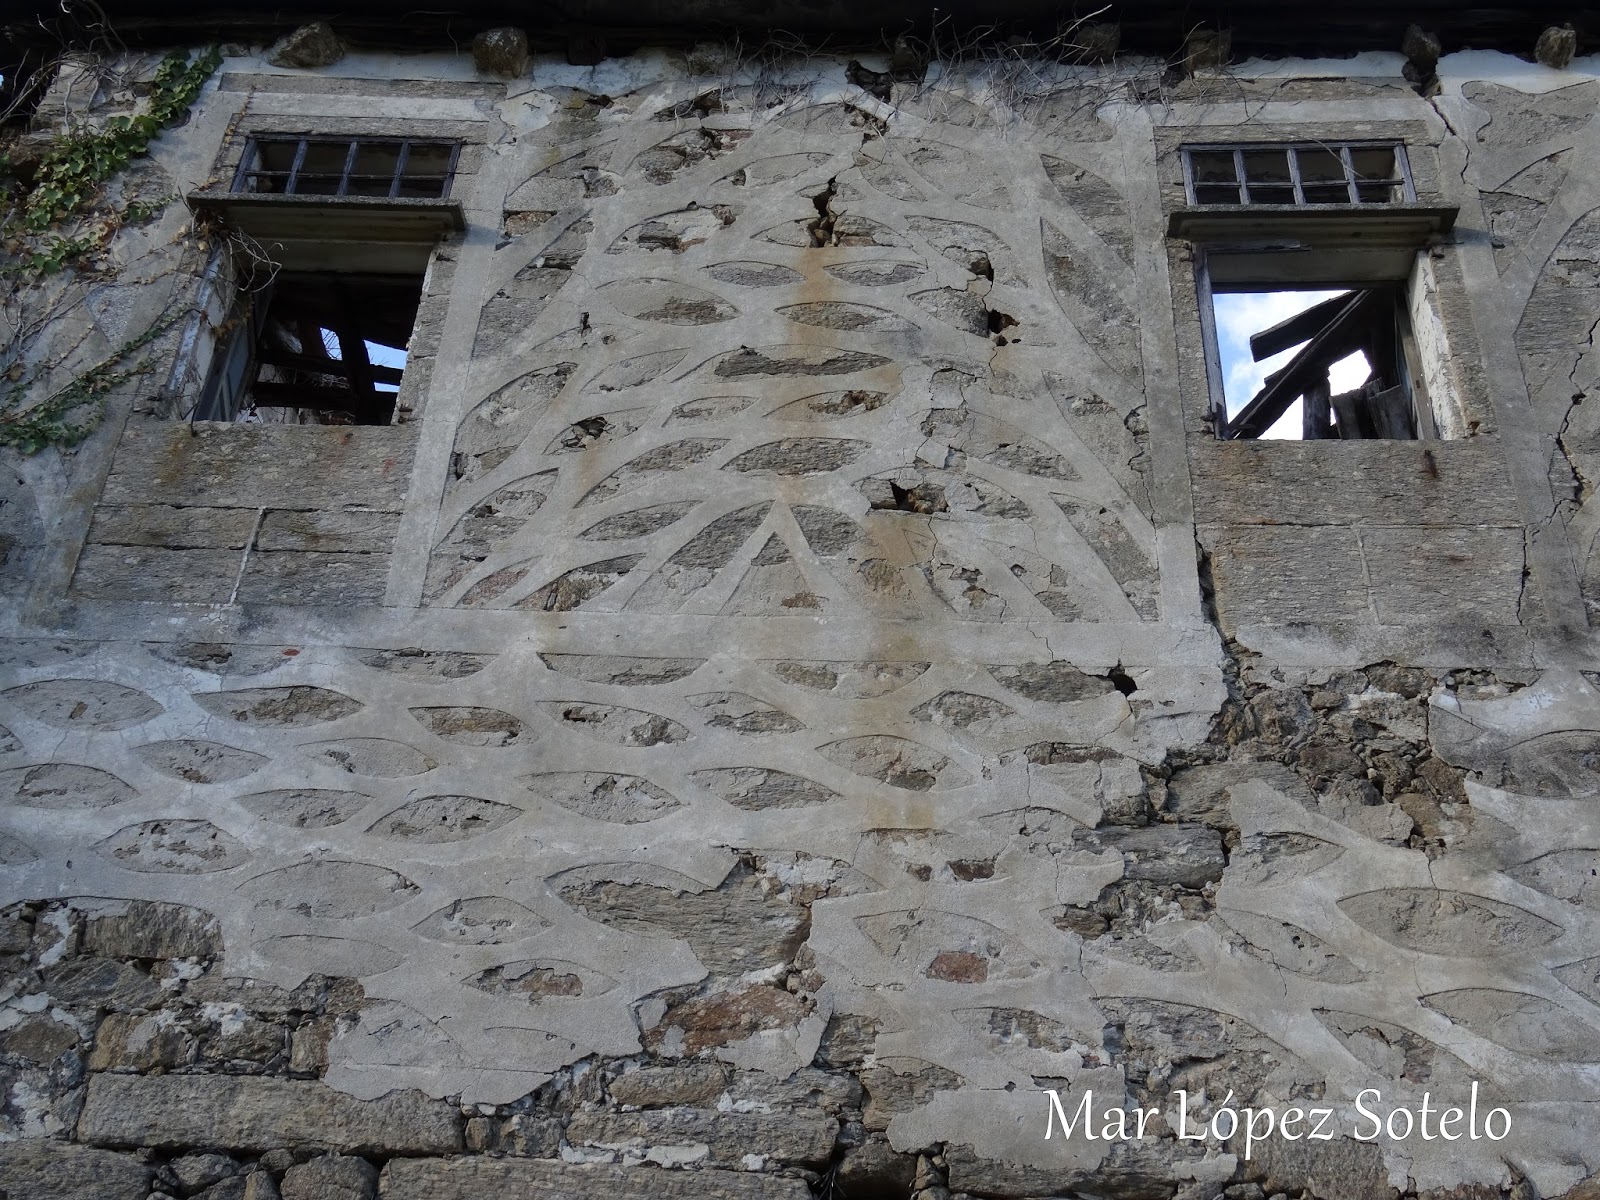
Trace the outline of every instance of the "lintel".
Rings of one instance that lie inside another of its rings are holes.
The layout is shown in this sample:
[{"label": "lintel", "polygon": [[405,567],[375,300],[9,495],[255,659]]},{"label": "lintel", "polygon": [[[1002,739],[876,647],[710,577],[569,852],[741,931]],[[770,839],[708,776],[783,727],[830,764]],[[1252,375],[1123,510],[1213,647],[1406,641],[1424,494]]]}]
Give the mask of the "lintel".
[{"label": "lintel", "polygon": [[197,211],[212,213],[263,243],[310,241],[318,242],[337,241],[423,245],[432,246],[440,237],[467,229],[461,202],[447,199],[191,192],[187,198]]},{"label": "lintel", "polygon": [[1176,210],[1169,215],[1168,236],[1195,242],[1274,244],[1277,249],[1420,248],[1429,238],[1449,232],[1455,224],[1458,207],[1413,204],[1351,205],[1251,205],[1194,205]]}]

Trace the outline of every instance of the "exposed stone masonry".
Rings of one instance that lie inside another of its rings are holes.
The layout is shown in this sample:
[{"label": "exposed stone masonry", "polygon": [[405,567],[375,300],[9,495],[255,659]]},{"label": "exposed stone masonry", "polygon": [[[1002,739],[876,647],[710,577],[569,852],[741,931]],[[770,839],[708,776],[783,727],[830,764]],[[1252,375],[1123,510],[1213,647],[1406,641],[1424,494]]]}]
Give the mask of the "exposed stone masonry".
[{"label": "exposed stone masonry", "polygon": [[[492,31],[451,57],[364,55],[324,25],[228,59],[187,123],[158,142],[144,181],[176,192],[224,187],[251,132],[458,139],[465,233],[434,246],[393,428],[175,422],[206,372],[209,324],[152,345],[174,369],[163,393],[130,381],[82,449],[8,461],[0,501],[0,1081],[0,1190],[15,1200],[584,1200],[1595,1200],[1599,1183],[1598,673],[1595,353],[1600,83],[1552,37],[1539,66],[1412,41],[1412,56],[1228,67],[1226,37],[1196,36],[1180,67],[1113,56],[1092,69],[925,63],[909,47],[878,60],[738,64],[717,47],[574,66],[533,56],[515,30]],[[1163,235],[1182,198],[1181,144],[1363,138],[1404,140],[1422,204],[1460,207],[1456,231],[1417,256],[1410,308],[1443,437],[1429,442],[1217,443],[1191,245]],[[1233,1106],[1461,1099],[1473,1083],[1514,1122],[1508,1142],[1294,1142],[1180,1142],[1173,1124],[1180,1089],[1201,1119]],[[53,335],[92,359],[190,295],[205,264],[180,205],[110,243],[105,274],[59,281],[80,300]],[[1142,1141],[1044,1140],[1043,1088],[1157,1113]],[[65,73],[38,120],[126,106]]]}]

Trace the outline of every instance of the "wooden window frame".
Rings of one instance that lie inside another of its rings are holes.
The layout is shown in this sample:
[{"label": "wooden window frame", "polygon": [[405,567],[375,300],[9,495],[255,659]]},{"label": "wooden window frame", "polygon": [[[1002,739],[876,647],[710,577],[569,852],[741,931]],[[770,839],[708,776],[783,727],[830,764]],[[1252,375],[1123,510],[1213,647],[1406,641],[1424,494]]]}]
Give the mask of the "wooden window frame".
[{"label": "wooden window frame", "polygon": [[[384,176],[356,174],[354,170],[361,150],[368,148],[397,147],[395,164],[385,198],[399,199],[402,187],[418,188],[420,181],[439,181],[439,194],[421,198],[442,200],[448,197],[455,177],[462,145],[459,140],[431,138],[389,138],[255,134],[249,138],[230,189],[233,193],[258,196],[273,195],[311,195],[321,199],[330,198],[328,192],[300,193],[298,189],[308,148],[314,145],[347,146],[344,162],[333,197],[348,197],[351,180],[381,180]],[[413,146],[448,148],[449,156],[443,175],[408,175],[406,171]],[[269,144],[294,145],[294,155],[288,172],[263,170],[260,165],[262,147]],[[286,178],[282,192],[259,190],[251,184],[265,176]],[[317,172],[316,179],[332,179],[331,173]]]},{"label": "wooden window frame", "polygon": [[[1337,151],[1342,168],[1348,205],[1355,207],[1384,207],[1396,204],[1416,204],[1417,195],[1405,144],[1400,140],[1383,139],[1329,142],[1197,143],[1180,146],[1187,205],[1199,206],[1193,154],[1231,154],[1238,197],[1236,204],[1241,207],[1275,202],[1252,200],[1244,155],[1263,152],[1284,152],[1293,194],[1293,207],[1311,206],[1305,197],[1305,182],[1301,173],[1299,157],[1302,152],[1328,153]],[[1356,173],[1352,157],[1352,150],[1378,149],[1391,151],[1398,175],[1384,180],[1363,180]],[[1401,188],[1399,200],[1363,200],[1360,188],[1380,185]],[[1222,187],[1222,183],[1198,186]]]}]

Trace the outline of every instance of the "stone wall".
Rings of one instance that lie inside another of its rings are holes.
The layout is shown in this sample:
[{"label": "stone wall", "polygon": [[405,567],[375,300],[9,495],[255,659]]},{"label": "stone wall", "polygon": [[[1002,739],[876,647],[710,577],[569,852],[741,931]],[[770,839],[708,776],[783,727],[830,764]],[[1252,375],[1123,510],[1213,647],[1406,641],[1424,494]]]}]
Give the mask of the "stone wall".
[{"label": "stone wall", "polygon": [[[1592,171],[1600,82],[1489,54],[1444,59],[1440,96],[1418,97],[1392,56],[1219,71],[1176,82],[1151,62],[1017,76],[983,68],[888,84],[821,57],[782,74],[701,56],[645,55],[490,85],[461,56],[361,57],[303,72],[236,55],[148,166],[183,191],[226,177],[247,132],[456,131],[472,155],[456,191],[470,228],[437,248],[403,395],[416,417],[397,428],[193,425],[172,420],[197,372],[120,391],[104,428],[77,452],[6,462],[7,595],[0,694],[1,1189],[16,1197],[707,1196],[741,1200],[1087,1197],[1213,1200],[1594,1196],[1600,937],[1594,914],[1597,699],[1586,425],[1599,308]],[[1165,233],[1173,146],[1229,130],[1261,136],[1404,131],[1428,195],[1462,213],[1433,260],[1461,437],[1429,443],[1217,444],[1209,434],[1192,265]],[[1204,1121],[1220,1108],[1463,1099],[1472,1082],[1514,1122],[1507,1142],[1354,1141],[1205,1144],[1176,1138],[1178,1091]],[[116,247],[161,283],[66,281],[106,300],[63,318],[62,342],[112,342],[197,286],[199,256]],[[1142,1141],[1045,1140],[1045,1089],[1162,1110]],[[181,245],[185,212],[126,238]]]}]

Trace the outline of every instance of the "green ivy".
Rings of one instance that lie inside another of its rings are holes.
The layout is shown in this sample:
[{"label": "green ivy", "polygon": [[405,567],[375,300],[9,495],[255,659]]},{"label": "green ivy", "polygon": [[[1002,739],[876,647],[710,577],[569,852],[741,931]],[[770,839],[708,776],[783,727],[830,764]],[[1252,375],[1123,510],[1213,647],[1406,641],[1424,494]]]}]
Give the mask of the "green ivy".
[{"label": "green ivy", "polygon": [[[0,182],[17,199],[0,228],[6,254],[0,265],[0,278],[16,289],[72,266],[104,245],[117,228],[150,220],[168,205],[173,197],[131,201],[99,223],[61,232],[63,223],[87,216],[103,185],[134,158],[146,153],[153,138],[186,115],[202,87],[221,62],[221,52],[214,47],[192,59],[183,51],[165,57],[155,71],[145,112],[112,117],[97,129],[79,128],[60,135],[43,154],[30,180],[22,180],[8,156],[0,155]],[[166,314],[142,334],[118,347],[112,354],[42,401],[28,405],[28,394],[39,381],[39,368],[16,363],[0,377],[0,444],[32,454],[50,445],[71,446],[86,437],[102,420],[105,397],[118,386],[155,365],[149,357],[135,358],[139,351],[174,325],[182,312]]]},{"label": "green ivy", "polygon": [[103,418],[105,396],[121,384],[152,369],[156,361],[148,356],[129,362],[142,349],[173,327],[184,314],[182,309],[170,311],[141,334],[121,345],[114,352],[41,402],[23,410],[16,407],[22,396],[37,379],[37,370],[23,374],[0,397],[0,443],[31,455],[51,445],[72,446],[87,437]]},{"label": "green ivy", "polygon": [[111,117],[99,130],[80,130],[61,135],[42,156],[16,222],[22,231],[38,233],[81,212],[103,184],[135,157],[146,152],[150,143],[162,130],[186,114],[205,82],[221,63],[221,53],[214,47],[191,61],[183,51],[164,58],[153,77],[149,109],[144,113]]}]

